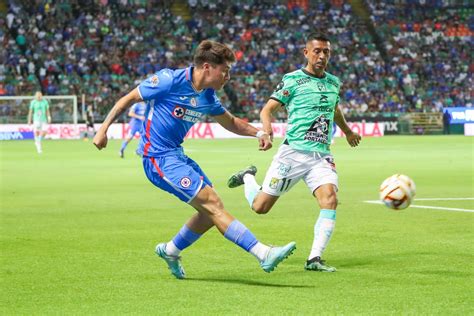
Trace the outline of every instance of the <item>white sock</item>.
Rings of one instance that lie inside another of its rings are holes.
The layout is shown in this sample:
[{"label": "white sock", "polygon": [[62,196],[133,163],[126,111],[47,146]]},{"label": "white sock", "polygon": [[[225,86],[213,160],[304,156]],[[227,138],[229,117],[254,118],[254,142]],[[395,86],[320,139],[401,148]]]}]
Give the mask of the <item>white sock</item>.
[{"label": "white sock", "polygon": [[256,257],[260,262],[264,260],[266,257],[270,249],[270,247],[266,245],[259,242],[257,242],[257,244],[250,249],[250,253]]},{"label": "white sock", "polygon": [[335,210],[330,210],[322,209],[319,216],[314,228],[314,238],[311,251],[308,260],[318,256],[322,258],[322,254],[329,242],[334,229],[335,228],[336,212]]},{"label": "white sock", "polygon": [[257,183],[254,175],[248,173],[246,174],[245,174],[243,178],[244,182],[244,188],[245,196],[250,206],[251,208],[253,204],[253,202],[260,189],[260,185]]},{"label": "white sock", "polygon": [[167,255],[174,256],[179,256],[179,255],[181,251],[179,248],[178,249],[172,240],[167,243],[165,248],[166,252]]},{"label": "white sock", "polygon": [[38,153],[41,153],[42,152],[42,148],[41,143],[39,140],[36,140],[35,143],[36,148]]}]

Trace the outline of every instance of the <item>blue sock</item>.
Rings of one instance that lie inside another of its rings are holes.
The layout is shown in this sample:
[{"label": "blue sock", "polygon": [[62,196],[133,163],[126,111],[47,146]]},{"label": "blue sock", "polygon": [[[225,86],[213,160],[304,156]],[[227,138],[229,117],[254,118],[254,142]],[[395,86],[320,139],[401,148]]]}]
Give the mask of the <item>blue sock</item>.
[{"label": "blue sock", "polygon": [[128,142],[127,141],[123,141],[120,151],[124,151],[126,147],[128,144]]},{"label": "blue sock", "polygon": [[183,226],[176,236],[174,237],[172,241],[177,248],[181,251],[188,247],[198,239],[201,237],[201,234],[196,233],[192,231],[185,225],[183,225]]},{"label": "blue sock", "polygon": [[241,223],[237,220],[234,220],[228,227],[224,235],[224,237],[236,244],[248,252],[251,251],[249,250],[259,242],[254,235]]}]

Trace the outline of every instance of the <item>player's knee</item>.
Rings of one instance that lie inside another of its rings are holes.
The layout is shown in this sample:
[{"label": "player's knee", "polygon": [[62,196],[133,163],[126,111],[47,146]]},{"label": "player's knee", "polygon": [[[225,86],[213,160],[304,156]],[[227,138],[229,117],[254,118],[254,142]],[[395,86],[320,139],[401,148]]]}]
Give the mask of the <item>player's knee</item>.
[{"label": "player's knee", "polygon": [[271,208],[271,206],[266,203],[260,203],[255,201],[252,206],[252,209],[258,214],[265,214],[269,212]]},{"label": "player's knee", "polygon": [[219,216],[224,210],[224,206],[222,200],[216,195],[210,195],[204,205],[206,209],[207,209],[211,216]]},{"label": "player's knee", "polygon": [[336,209],[338,202],[337,196],[335,192],[333,192],[326,195],[319,200],[321,208],[330,209]]}]

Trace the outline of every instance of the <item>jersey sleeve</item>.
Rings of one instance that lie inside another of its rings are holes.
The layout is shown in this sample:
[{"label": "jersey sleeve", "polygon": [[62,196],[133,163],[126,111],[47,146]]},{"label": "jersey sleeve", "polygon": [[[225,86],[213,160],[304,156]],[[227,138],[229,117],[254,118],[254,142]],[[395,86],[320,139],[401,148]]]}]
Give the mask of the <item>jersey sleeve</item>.
[{"label": "jersey sleeve", "polygon": [[170,89],[173,82],[173,76],[172,72],[168,69],[164,69],[156,73],[139,84],[138,88],[140,95],[144,101],[151,100],[162,96],[168,93]]},{"label": "jersey sleeve", "polygon": [[29,109],[32,110],[33,110],[33,106],[34,100],[33,100],[31,101],[30,102]]},{"label": "jersey sleeve", "polygon": [[282,80],[276,87],[270,98],[278,101],[284,105],[287,105],[290,100],[292,96],[293,82],[289,77],[285,75]]},{"label": "jersey sleeve", "polygon": [[213,116],[220,115],[224,114],[226,111],[224,107],[222,105],[214,90],[210,90],[208,96],[207,95],[208,100],[212,106],[209,114]]}]

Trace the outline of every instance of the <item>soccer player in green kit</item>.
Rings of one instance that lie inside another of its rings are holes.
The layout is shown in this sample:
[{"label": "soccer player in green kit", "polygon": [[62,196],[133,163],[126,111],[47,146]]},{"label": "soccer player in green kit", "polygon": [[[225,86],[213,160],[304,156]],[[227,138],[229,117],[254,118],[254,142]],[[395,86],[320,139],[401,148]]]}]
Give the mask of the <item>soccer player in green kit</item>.
[{"label": "soccer player in green kit", "polygon": [[264,131],[273,136],[271,122],[273,113],[285,106],[288,113],[288,125],[285,139],[271,163],[261,187],[255,180],[256,166],[250,166],[229,177],[228,186],[232,188],[244,184],[245,195],[252,209],[259,214],[267,213],[282,194],[288,191],[302,178],[319,203],[320,213],[315,225],[313,245],[304,269],[312,271],[335,272],[335,268],[328,265],[321,258],[335,227],[338,181],[334,160],[330,152],[333,125],[334,121],[345,134],[348,144],[353,147],[358,146],[361,136],[350,129],[338,105],[341,82],[337,77],[325,71],[331,54],[330,40],[323,34],[311,33],[307,39],[303,54],[307,60],[307,67],[284,75],[282,80],[260,113]]},{"label": "soccer player in green kit", "polygon": [[29,126],[33,122],[35,145],[38,153],[41,154],[42,153],[42,149],[41,140],[45,137],[47,130],[47,124],[51,124],[51,117],[49,109],[49,105],[48,101],[44,99],[42,94],[39,90],[35,93],[35,97],[30,103],[28,118],[28,122]]}]

